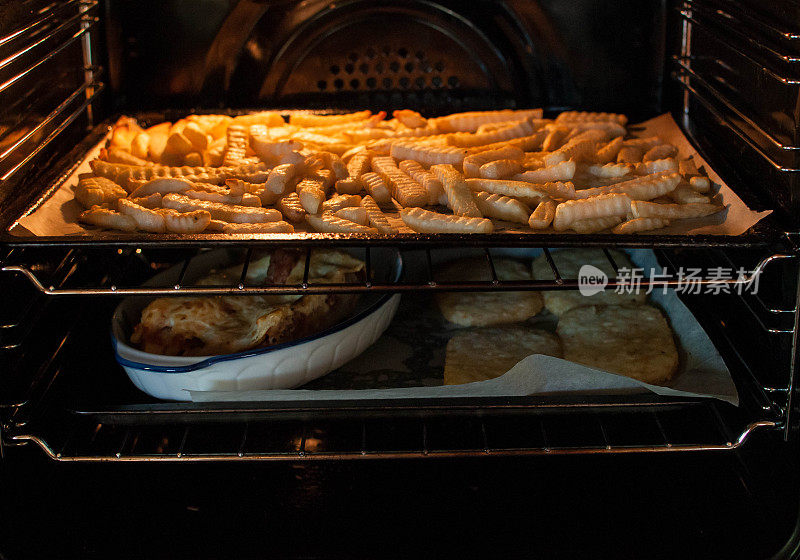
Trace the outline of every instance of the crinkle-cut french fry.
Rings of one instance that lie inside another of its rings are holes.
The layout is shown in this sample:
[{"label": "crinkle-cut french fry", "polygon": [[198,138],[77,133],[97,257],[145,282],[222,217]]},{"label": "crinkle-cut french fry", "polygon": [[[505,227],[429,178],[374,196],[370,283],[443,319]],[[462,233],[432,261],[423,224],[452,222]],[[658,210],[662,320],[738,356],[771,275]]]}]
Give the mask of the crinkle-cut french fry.
[{"label": "crinkle-cut french fry", "polygon": [[[238,179],[228,179],[225,184],[232,190],[235,188],[242,188],[245,194],[243,196],[243,203],[247,194],[258,198],[261,206],[266,206],[274,204],[278,201],[280,195],[268,189],[265,182],[257,183],[249,182]],[[256,206],[256,204],[242,204],[245,205],[251,205]]]},{"label": "crinkle-cut french fry", "polygon": [[150,135],[146,132],[143,131],[136,136],[131,143],[131,154],[136,157],[147,162],[149,156],[148,151],[150,140]]},{"label": "crinkle-cut french fry", "polygon": [[178,158],[177,161],[182,161],[183,157],[194,149],[190,141],[180,132],[173,132],[168,136],[165,149],[162,155],[162,159],[166,156],[172,156]]},{"label": "crinkle-cut french fry", "polygon": [[447,198],[442,183],[432,172],[425,169],[417,162],[413,160],[404,160],[399,163],[400,169],[418,183],[422,185],[428,195],[428,205],[435,205],[440,204],[447,205]]},{"label": "crinkle-cut french fry", "polygon": [[497,130],[508,126],[511,124],[516,124],[522,120],[513,120],[511,121],[505,121],[493,123],[486,123],[480,126],[476,129],[475,134],[478,135],[492,132]]},{"label": "crinkle-cut french fry", "polygon": [[637,163],[641,162],[644,155],[644,151],[641,147],[631,146],[629,147],[622,147],[618,152],[616,160],[619,163]]},{"label": "crinkle-cut french fry", "polygon": [[391,156],[399,160],[412,159],[426,166],[442,164],[462,165],[466,152],[463,148],[448,146],[433,146],[411,142],[398,141],[392,144],[390,150]]},{"label": "crinkle-cut french fry", "polygon": [[[191,143],[195,151],[200,151],[205,150],[208,146],[209,142],[208,137],[204,131],[194,122],[190,122],[183,128],[182,133]],[[246,139],[245,141],[245,148],[246,146]]]},{"label": "crinkle-cut french fry", "polygon": [[596,164],[588,166],[588,172],[596,177],[609,178],[616,178],[621,177],[633,172],[634,167],[630,164],[622,163],[607,163],[604,165]]},{"label": "crinkle-cut french fry", "polygon": [[680,182],[680,175],[676,173],[664,173],[639,177],[611,185],[599,187],[584,189],[576,191],[575,198],[584,199],[603,194],[620,193],[628,195],[632,200],[650,200],[664,195],[675,189]]},{"label": "crinkle-cut french fry", "polygon": [[399,169],[396,161],[393,157],[389,156],[373,156],[371,161],[371,165],[372,171],[376,173],[383,174],[387,172],[392,169]]},{"label": "crinkle-cut french fry", "polygon": [[282,194],[288,192],[293,186],[294,180],[298,173],[298,166],[294,164],[281,164],[271,170],[266,181],[266,188],[276,194]]},{"label": "crinkle-cut french fry", "polygon": [[319,180],[320,182],[320,187],[324,190],[326,194],[329,192],[331,186],[335,185],[335,177],[333,173],[330,169],[323,168],[319,170],[314,173],[308,174],[306,177]]},{"label": "crinkle-cut french fry", "polygon": [[725,207],[707,203],[673,204],[659,204],[651,202],[639,201],[634,201],[631,205],[631,212],[633,216],[637,218],[644,217],[653,217],[671,220],[676,219],[704,217],[716,213],[725,209]]},{"label": "crinkle-cut french fry", "polygon": [[457,113],[432,119],[428,119],[428,124],[434,126],[441,132],[474,132],[480,125],[490,123],[533,118],[538,119],[542,117],[543,110],[539,109],[531,109],[529,110],[516,110],[484,111]]},{"label": "crinkle-cut french fry", "polygon": [[489,162],[481,166],[479,170],[479,176],[484,178],[495,179],[499,179],[508,178],[522,172],[523,168],[519,161],[508,159],[502,159]]},{"label": "crinkle-cut french fry", "polygon": [[518,174],[513,177],[514,180],[523,181],[534,183],[542,183],[564,181],[570,181],[574,176],[577,164],[573,161],[564,161],[554,165],[534,170],[529,170]]},{"label": "crinkle-cut french fry", "polygon": [[528,221],[528,225],[533,229],[546,229],[551,225],[555,216],[556,208],[558,204],[555,201],[548,197],[544,197],[538,204],[535,209],[530,215]]},{"label": "crinkle-cut french fry", "polygon": [[104,177],[88,177],[80,179],[74,190],[75,199],[85,208],[90,208],[96,205],[115,202],[118,198],[124,198],[128,196],[127,191],[112,181]]},{"label": "crinkle-cut french fry", "polygon": [[519,147],[509,145],[497,149],[489,150],[469,155],[463,159],[463,169],[465,177],[480,177],[480,167],[493,161],[500,160],[510,160],[521,161],[523,157],[524,153]]},{"label": "crinkle-cut french fry", "polygon": [[689,186],[680,185],[674,190],[667,194],[672,201],[680,204],[699,203],[710,203],[710,199],[706,196],[697,192]]},{"label": "crinkle-cut french fry", "polygon": [[202,166],[204,163],[204,158],[200,153],[196,152],[191,152],[184,157],[184,164],[190,166]]},{"label": "crinkle-cut french fry", "polygon": [[186,117],[186,121],[193,124],[205,134],[211,135],[213,130],[221,124],[225,122],[225,128],[233,120],[232,117],[224,115],[206,114],[193,114]]},{"label": "crinkle-cut french fry", "polygon": [[[377,156],[372,158],[372,167],[387,184],[392,197],[405,207],[414,206],[425,206],[428,202],[428,195],[426,190],[418,183],[398,168],[394,159],[390,156]],[[367,189],[374,198],[380,202],[379,196],[383,199],[382,195],[370,190],[370,185],[368,182]],[[377,183],[372,182],[373,187],[378,187]]]},{"label": "crinkle-cut french fry", "polygon": [[154,193],[148,196],[137,198],[129,198],[130,201],[143,207],[150,209],[161,208],[163,195],[159,193]]},{"label": "crinkle-cut french fry", "polygon": [[171,193],[163,196],[162,203],[165,208],[170,208],[182,212],[187,212],[197,210],[207,210],[213,219],[234,223],[257,223],[277,221],[282,219],[281,213],[274,209],[224,204],[215,202],[192,199],[181,194]]},{"label": "crinkle-cut french fry", "polygon": [[129,152],[131,148],[131,143],[136,136],[143,131],[136,119],[122,115],[116,122],[112,129],[109,145]]},{"label": "crinkle-cut french fry", "polygon": [[456,216],[475,217],[479,218],[483,216],[476,203],[472,192],[460,173],[451,165],[436,165],[431,167],[431,170],[442,183],[447,198],[448,206]]},{"label": "crinkle-cut french fry", "polygon": [[166,231],[174,233],[186,234],[197,233],[201,232],[210,224],[211,216],[209,212],[203,210],[199,210],[183,213],[172,210],[166,210],[162,209],[159,213],[163,214]]},{"label": "crinkle-cut french fry", "polygon": [[262,111],[245,115],[235,116],[232,120],[227,122],[227,126],[234,125],[241,125],[248,127],[255,125],[263,125],[267,127],[276,127],[283,126],[285,123],[282,116],[278,113],[273,111]]},{"label": "crinkle-cut french fry", "polygon": [[308,214],[305,218],[306,222],[317,232],[330,233],[363,233],[367,234],[379,233],[376,229],[358,224],[349,220],[343,219],[331,214],[316,215]]},{"label": "crinkle-cut french fry", "polygon": [[181,178],[158,178],[146,182],[129,194],[133,198],[144,197],[156,193],[164,194],[173,193],[182,193],[195,187],[194,183]]},{"label": "crinkle-cut french fry", "polygon": [[217,184],[224,182],[228,178],[244,178],[266,172],[268,168],[265,164],[247,164],[234,167],[177,167],[158,165],[134,166],[119,164],[111,164],[98,159],[90,161],[90,166],[96,175],[108,178],[120,185],[128,191],[132,191],[147,181],[158,178],[182,178],[192,181],[198,181]]},{"label": "crinkle-cut french fry", "polygon": [[605,130],[597,129],[581,130],[573,129],[567,137],[567,141],[575,142],[587,140],[597,143],[603,143],[608,142],[611,138]]},{"label": "crinkle-cut french fry", "polygon": [[589,199],[575,200],[570,200],[563,202],[557,206],[553,222],[553,226],[556,231],[562,231],[570,228],[572,223],[581,220],[610,216],[626,216],[631,210],[631,199],[625,194],[614,193],[601,195]]},{"label": "crinkle-cut french fry", "polygon": [[367,195],[362,198],[361,205],[365,209],[370,225],[378,230],[379,233],[390,235],[397,234],[399,231],[391,225],[385,215],[381,210],[376,201],[369,195]]},{"label": "crinkle-cut french fry", "polygon": [[704,176],[699,176],[695,177],[691,177],[689,181],[690,186],[696,191],[700,193],[704,193],[709,192],[710,188],[710,182],[708,178]]},{"label": "crinkle-cut french fry", "polygon": [[699,175],[699,171],[693,159],[689,158],[691,159],[679,160],[679,172],[686,177],[687,176],[692,176]]},{"label": "crinkle-cut french fry", "polygon": [[494,150],[498,150],[507,147],[516,147],[520,149],[524,152],[538,150],[541,148],[543,140],[547,137],[548,130],[542,129],[529,136],[518,138],[503,142],[498,142],[470,148],[467,148],[467,154],[472,155]]},{"label": "crinkle-cut french fry", "polygon": [[635,138],[630,138],[623,141],[623,147],[636,147],[641,149],[645,152],[658,145],[662,144],[664,142],[657,136],[652,136],[643,138],[639,137]]},{"label": "crinkle-cut french fry", "polygon": [[623,218],[618,216],[605,216],[607,217],[590,218],[576,221],[570,224],[569,228],[580,234],[585,234],[596,233],[607,229],[612,228],[623,221]]},{"label": "crinkle-cut french fry", "polygon": [[321,210],[323,212],[335,212],[341,208],[352,207],[359,207],[361,204],[361,196],[357,195],[336,195],[322,203]]},{"label": "crinkle-cut french fry", "polygon": [[325,191],[321,188],[321,184],[318,180],[310,179],[304,179],[297,185],[296,190],[302,206],[307,213],[314,214],[321,212],[322,205],[326,198]]},{"label": "crinkle-cut french fry", "polygon": [[591,161],[594,157],[597,143],[592,140],[579,140],[575,141],[571,140],[552,153],[544,157],[544,164],[547,166],[554,165],[560,162],[568,160],[583,162]]},{"label": "crinkle-cut french fry", "polygon": [[564,111],[556,117],[556,123],[571,122],[609,122],[616,123],[622,126],[626,125],[628,121],[627,117],[623,114],[600,112],[570,111]]},{"label": "crinkle-cut french fry", "polygon": [[622,137],[616,137],[604,145],[599,147],[594,157],[594,162],[600,164],[606,164],[615,161],[620,150],[621,150],[623,142]]},{"label": "crinkle-cut french fry", "polygon": [[301,203],[298,195],[296,192],[292,192],[287,195],[282,197],[277,204],[278,208],[285,218],[291,222],[296,223],[302,222],[305,218],[306,212]]},{"label": "crinkle-cut french fry", "polygon": [[304,127],[319,126],[325,126],[344,123],[352,123],[369,119],[373,113],[369,110],[365,110],[347,114],[333,115],[320,115],[308,113],[294,113],[290,114],[289,121],[290,124]]},{"label": "crinkle-cut french fry", "polygon": [[538,151],[533,152],[528,152],[524,153],[522,160],[523,166],[526,170],[535,170],[544,167],[544,158],[551,152]]},{"label": "crinkle-cut french fry", "polygon": [[353,178],[350,177],[336,181],[334,187],[337,193],[342,194],[359,194],[365,187],[363,181],[359,178]]},{"label": "crinkle-cut french fry", "polygon": [[418,112],[405,109],[407,110],[397,110],[393,111],[392,115],[405,126],[412,129],[416,128],[427,127],[428,121]]},{"label": "crinkle-cut french fry", "polygon": [[529,136],[535,132],[537,128],[530,120],[523,120],[516,123],[512,123],[508,125],[490,132],[479,134],[462,132],[452,134],[448,141],[451,145],[461,147],[471,147],[490,144],[522,137]]},{"label": "crinkle-cut french fry", "polygon": [[214,140],[204,152],[204,160],[206,165],[216,167],[222,166],[225,149],[227,143],[225,138],[219,138],[221,139]]},{"label": "crinkle-cut french fry", "polygon": [[574,185],[570,182],[531,183],[522,181],[510,180],[495,180],[474,178],[465,180],[467,184],[473,191],[483,191],[495,194],[499,194],[516,198],[537,200],[546,196],[557,198],[570,199],[575,198],[575,192]]},{"label": "crinkle-cut french fry", "polygon": [[635,172],[641,174],[652,174],[668,172],[678,172],[678,162],[672,158],[663,159],[644,161],[635,165]]},{"label": "crinkle-cut french fry", "polygon": [[171,123],[165,122],[148,128],[145,132],[149,135],[148,149],[148,159],[161,164],[161,158],[165,149]]},{"label": "crinkle-cut french fry", "polygon": [[542,143],[542,150],[550,152],[554,151],[561,147],[564,143],[571,130],[569,127],[556,125],[549,125],[546,129],[548,132]]},{"label": "crinkle-cut french fry", "polygon": [[563,123],[572,129],[572,132],[580,132],[588,130],[602,130],[611,138],[625,135],[627,131],[625,127],[616,123],[603,121],[593,122],[573,122]]},{"label": "crinkle-cut french fry", "polygon": [[224,228],[228,223],[221,220],[216,220],[212,218],[209,224],[206,228],[205,232],[223,232]]},{"label": "crinkle-cut french fry", "polygon": [[250,145],[257,156],[266,162],[272,163],[302,149],[302,143],[292,140],[273,140],[267,136],[250,136]]},{"label": "crinkle-cut french fry", "polygon": [[79,221],[104,228],[113,229],[130,232],[137,230],[137,225],[134,219],[128,216],[112,210],[98,206],[94,206],[84,211],[78,217]]},{"label": "crinkle-cut french fry", "polygon": [[663,228],[669,225],[669,220],[658,218],[635,218],[624,222],[612,228],[612,232],[616,234],[629,234]]},{"label": "crinkle-cut french fry", "polygon": [[137,165],[139,166],[152,165],[152,163],[135,156],[131,153],[118,148],[111,147],[107,149],[104,148],[100,150],[99,157],[104,160],[110,163],[116,163],[128,165]]},{"label": "crinkle-cut french fry", "polygon": [[370,226],[366,210],[362,207],[358,207],[344,207],[334,211],[333,214],[340,218],[351,221],[363,226]]},{"label": "crinkle-cut french fry", "polygon": [[379,174],[372,172],[362,174],[361,178],[369,195],[379,204],[384,205],[391,203],[391,194],[388,186],[386,182]]},{"label": "crinkle-cut french fry", "polygon": [[523,203],[515,199],[506,196],[495,194],[491,194],[484,192],[475,192],[475,201],[481,213],[485,216],[511,222],[527,223],[531,212],[530,208]]},{"label": "crinkle-cut french fry", "polygon": [[[226,180],[227,188],[211,185],[196,184],[195,188],[184,191],[184,195],[194,199],[203,200],[221,203],[248,206],[261,206],[260,198],[245,191],[245,182],[233,179]],[[252,197],[245,204],[245,196]]]},{"label": "crinkle-cut french fry", "polygon": [[166,232],[166,227],[164,215],[156,210],[145,208],[127,199],[119,199],[117,203],[118,207],[120,213],[128,216],[136,222],[137,229],[154,233],[162,233]]},{"label": "crinkle-cut french fry", "polygon": [[648,149],[643,156],[642,161],[647,162],[655,160],[660,160],[668,158],[673,158],[677,153],[677,148],[670,144],[661,144]]},{"label": "crinkle-cut french fry", "polygon": [[446,215],[425,210],[421,208],[404,208],[400,213],[402,221],[411,229],[419,233],[491,233],[494,229],[492,220],[484,218],[474,218]]},{"label": "crinkle-cut french fry", "polygon": [[266,233],[294,233],[294,227],[287,222],[282,221],[259,223],[224,223],[221,230],[223,233],[234,234],[241,233],[239,234]]},{"label": "crinkle-cut french fry", "polygon": [[223,166],[234,166],[240,164],[245,158],[248,145],[249,135],[248,131],[243,125],[230,125],[227,130],[226,137],[226,147],[223,156]]},{"label": "crinkle-cut french fry", "polygon": [[358,179],[365,173],[369,172],[371,169],[371,158],[375,156],[375,154],[368,150],[363,150],[352,155],[352,156],[347,163],[347,168],[348,176],[352,179]]}]

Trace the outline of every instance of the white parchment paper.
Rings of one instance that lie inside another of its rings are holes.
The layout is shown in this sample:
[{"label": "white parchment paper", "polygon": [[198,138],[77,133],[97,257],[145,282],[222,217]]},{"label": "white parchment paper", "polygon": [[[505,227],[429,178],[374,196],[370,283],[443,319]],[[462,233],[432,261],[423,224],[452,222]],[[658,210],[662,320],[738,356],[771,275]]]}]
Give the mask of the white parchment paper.
[{"label": "white parchment paper", "polygon": [[[657,136],[677,147],[681,159],[694,158],[697,167],[705,172],[714,184],[715,200],[726,206],[726,210],[704,218],[675,220],[667,228],[659,229],[658,234],[683,234],[740,235],[772,212],[768,211],[757,212],[752,210],[733,192],[698,154],[669,114],[665,114],[639,124],[630,126],[629,130],[634,136],[641,137]],[[19,219],[10,229],[10,233],[20,236],[59,236],[92,235],[99,231],[95,228],[85,227],[76,220],[83,208],[73,199],[73,188],[77,183],[79,174],[91,172],[88,162],[96,157],[105,142],[104,138],[87,156],[72,175],[42,204]],[[515,224],[495,220],[496,232],[540,235],[555,232],[551,229],[535,231],[526,228],[521,229]],[[389,220],[403,233],[413,233],[399,218],[397,211],[389,213]],[[156,234],[113,232],[115,236],[122,238],[138,238],[144,235],[151,236]],[[302,232],[304,228],[300,227],[295,231]]]},{"label": "white parchment paper", "polygon": [[[380,399],[517,396],[559,394],[620,394],[649,391],[662,395],[677,396],[710,397],[738,405],[738,396],[735,385],[724,362],[708,336],[689,310],[672,290],[657,288],[649,296],[650,302],[660,307],[665,313],[675,334],[679,349],[680,361],[679,372],[668,386],[655,386],[626,377],[588,367],[561,359],[543,355],[527,356],[503,375],[491,380],[459,385],[350,390],[313,390],[301,389],[257,391],[230,391],[190,392],[195,402],[222,401],[278,401]],[[635,265],[642,268],[646,277],[652,269],[657,273],[663,271],[652,250],[635,249],[627,251]],[[380,340],[376,345],[382,351],[370,353],[368,358],[374,370],[393,360],[394,349],[391,344],[381,344]],[[509,256],[530,258],[539,254],[539,250],[508,250]],[[358,369],[369,368],[370,363],[359,363]]]}]

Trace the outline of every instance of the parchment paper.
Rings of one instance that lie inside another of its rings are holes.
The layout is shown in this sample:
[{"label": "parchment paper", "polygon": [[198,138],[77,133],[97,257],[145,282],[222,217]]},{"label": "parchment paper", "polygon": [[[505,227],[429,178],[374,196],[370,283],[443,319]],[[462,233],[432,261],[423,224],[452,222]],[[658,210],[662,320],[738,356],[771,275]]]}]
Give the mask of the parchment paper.
[{"label": "parchment paper", "polygon": [[[741,235],[772,211],[757,212],[748,208],[744,203],[721,179],[697,153],[669,114],[665,114],[629,128],[629,132],[638,137],[658,136],[678,148],[680,159],[693,157],[698,168],[703,170],[714,184],[712,188],[716,191],[715,199],[727,207],[724,211],[708,217],[673,221],[667,228],[657,230],[659,234],[684,234]],[[58,236],[91,235],[100,230],[79,224],[76,217],[83,210],[73,198],[73,188],[77,183],[79,174],[91,172],[88,162],[96,157],[105,139],[88,153],[86,158],[71,176],[42,204],[18,220],[10,229],[11,234],[21,236]],[[554,233],[553,229],[535,232],[511,223],[494,220],[497,232],[531,234]],[[397,213],[398,207],[394,212],[390,212],[389,219],[403,233],[413,233],[400,219]],[[590,179],[588,186],[596,186],[616,181],[604,181],[584,174],[584,179]],[[113,232],[121,238],[129,237],[134,238],[154,234]],[[307,231],[302,227],[297,227],[298,232]]]},{"label": "parchment paper", "polygon": [[[555,394],[623,394],[650,391],[661,395],[717,398],[738,406],[738,394],[727,367],[708,336],[694,317],[673,291],[659,288],[650,293],[649,300],[664,311],[678,341],[680,361],[679,372],[667,387],[657,386],[548,356],[534,355],[525,358],[500,377],[491,380],[460,385],[442,386],[441,370],[447,341],[458,329],[441,318],[431,300],[405,296],[399,313],[385,335],[363,354],[340,369],[316,381],[302,389],[259,391],[191,391],[195,402],[232,401],[340,400],[542,395]],[[662,268],[651,250],[638,249],[627,251],[635,265],[642,268],[646,278],[651,270],[661,272]],[[532,328],[555,328],[555,317],[544,315],[529,322]],[[539,250],[505,250],[509,256],[530,258],[539,255]]]}]

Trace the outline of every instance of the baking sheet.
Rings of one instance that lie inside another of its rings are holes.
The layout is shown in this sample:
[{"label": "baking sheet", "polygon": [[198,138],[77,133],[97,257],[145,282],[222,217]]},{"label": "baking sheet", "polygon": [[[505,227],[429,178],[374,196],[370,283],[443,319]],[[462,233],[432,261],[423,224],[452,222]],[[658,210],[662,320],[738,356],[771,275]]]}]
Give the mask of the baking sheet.
[{"label": "baking sheet", "polygon": [[[447,340],[460,329],[446,322],[429,296],[405,296],[397,315],[387,331],[372,347],[350,363],[301,389],[256,391],[191,391],[194,402],[227,401],[311,401],[461,397],[498,397],[567,394],[626,394],[650,391],[659,395],[716,398],[738,406],[739,400],[735,385],[724,362],[708,336],[694,317],[673,291],[659,288],[650,293],[649,300],[665,312],[678,342],[680,361],[679,372],[667,387],[655,386],[550,356],[534,355],[526,357],[499,378],[460,385],[441,385]],[[644,270],[645,277],[652,270],[657,273],[663,271],[652,250],[637,249],[627,251],[633,263]],[[527,322],[532,328],[554,329],[555,317],[544,314]],[[503,250],[506,256],[529,259],[541,254],[540,249]],[[450,259],[470,255],[469,251],[449,254]]]},{"label": "baking sheet", "polygon": [[[691,234],[722,235],[733,236],[740,235],[771,213],[771,211],[754,212],[732,191],[699,155],[668,113],[639,124],[629,126],[629,132],[638,137],[658,136],[678,148],[680,158],[694,158],[697,167],[705,172],[714,185],[715,199],[727,209],[709,217],[674,221],[667,227],[656,231],[660,234],[682,235]],[[73,191],[79,174],[91,172],[88,162],[97,157],[104,140],[94,147],[72,175],[43,203],[17,221],[10,229],[11,234],[18,236],[90,236],[101,230],[80,225],[76,219],[83,208],[74,200]],[[552,229],[535,232],[511,223],[495,220],[495,232],[537,235],[555,233]],[[403,233],[414,233],[405,226],[396,211],[390,213],[389,220]],[[112,232],[119,238],[154,237],[158,234]],[[593,178],[590,187],[615,182]],[[295,229],[299,232],[305,231],[302,226]]]}]

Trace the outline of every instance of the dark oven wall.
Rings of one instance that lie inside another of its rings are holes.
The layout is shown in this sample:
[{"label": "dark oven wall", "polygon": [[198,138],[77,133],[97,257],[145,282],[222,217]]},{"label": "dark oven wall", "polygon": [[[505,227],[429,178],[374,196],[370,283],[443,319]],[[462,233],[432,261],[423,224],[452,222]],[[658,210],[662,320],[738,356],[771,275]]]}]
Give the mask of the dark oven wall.
[{"label": "dark oven wall", "polygon": [[110,79],[119,111],[190,107],[282,107],[394,109],[408,107],[432,113],[484,108],[539,106],[556,108],[566,106],[626,112],[634,118],[650,116],[662,109],[661,86],[664,67],[666,7],[661,0],[491,1],[418,1],[380,2],[371,0],[284,2],[175,0],[143,3],[126,0],[108,0],[106,16]]}]

